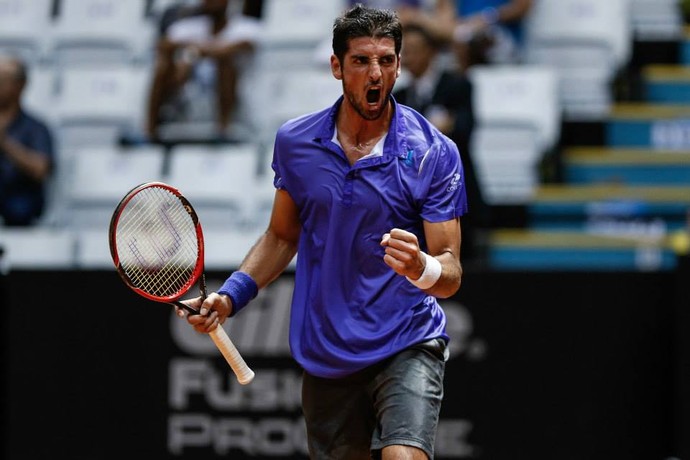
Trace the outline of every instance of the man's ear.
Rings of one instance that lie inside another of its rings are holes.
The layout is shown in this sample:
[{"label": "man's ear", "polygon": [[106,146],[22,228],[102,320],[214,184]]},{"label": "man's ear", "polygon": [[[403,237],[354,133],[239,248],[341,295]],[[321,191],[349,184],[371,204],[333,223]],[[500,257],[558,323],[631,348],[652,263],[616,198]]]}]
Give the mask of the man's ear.
[{"label": "man's ear", "polygon": [[342,70],[340,62],[336,55],[332,54],[330,60],[331,70],[334,77],[339,80],[342,80]]}]

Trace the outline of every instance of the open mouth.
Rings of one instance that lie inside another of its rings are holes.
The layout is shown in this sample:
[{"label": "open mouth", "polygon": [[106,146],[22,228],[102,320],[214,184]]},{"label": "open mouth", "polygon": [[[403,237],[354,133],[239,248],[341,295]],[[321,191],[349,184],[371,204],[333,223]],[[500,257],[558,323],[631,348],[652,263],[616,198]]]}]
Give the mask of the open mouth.
[{"label": "open mouth", "polygon": [[380,97],[381,90],[377,88],[375,89],[369,89],[366,94],[366,98],[368,103],[372,104],[378,102],[378,101]]}]

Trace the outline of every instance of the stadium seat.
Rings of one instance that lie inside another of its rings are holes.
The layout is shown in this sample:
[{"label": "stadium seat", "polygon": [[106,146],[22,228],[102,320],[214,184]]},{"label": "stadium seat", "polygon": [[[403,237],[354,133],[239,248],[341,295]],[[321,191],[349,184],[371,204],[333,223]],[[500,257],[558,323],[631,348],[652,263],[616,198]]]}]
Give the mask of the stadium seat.
[{"label": "stadium seat", "polygon": [[681,39],[683,35],[684,21],[680,0],[630,0],[631,17],[633,33],[638,40],[651,41],[672,41]]},{"label": "stadium seat", "polygon": [[62,145],[68,147],[87,145],[113,145],[121,133],[130,130],[137,131],[143,122],[149,78],[148,67],[123,64],[106,66],[76,65],[58,70],[58,91],[56,96],[55,119],[61,135],[59,140]]},{"label": "stadium seat", "polygon": [[319,43],[323,38],[330,35],[333,20],[345,7],[347,2],[340,0],[325,1],[321,0],[265,0],[263,17],[266,25],[266,41],[273,44],[280,44],[287,46],[305,43],[312,45]]},{"label": "stadium seat", "polygon": [[239,143],[235,144],[177,144],[170,148],[169,166],[166,176],[166,181],[177,188],[189,199],[196,210],[204,228],[245,228],[251,224],[253,213],[254,180],[258,167],[258,152],[257,145],[253,143]]},{"label": "stadium seat", "polygon": [[149,9],[148,13],[156,17],[160,17],[165,10],[171,6],[185,3],[189,4],[196,0],[149,0]]},{"label": "stadium seat", "polygon": [[273,181],[274,175],[272,171],[266,171],[257,175],[255,189],[254,222],[255,226],[263,229],[267,227],[270,221],[271,212],[276,189],[273,185]]},{"label": "stadium seat", "polygon": [[23,269],[71,269],[74,263],[75,237],[73,233],[67,229],[61,229],[38,227],[19,228],[13,227],[0,228],[0,246],[5,250],[2,259],[5,270]]},{"label": "stadium seat", "polygon": [[116,61],[128,63],[151,59],[155,26],[146,16],[146,2],[139,0],[61,0],[59,10],[55,20],[51,51],[54,55],[57,62],[61,64],[90,62],[107,63]]},{"label": "stadium seat", "polygon": [[262,72],[255,81],[258,86],[267,89],[260,92],[246,93],[250,101],[250,107],[270,107],[270,110],[257,110],[251,115],[257,118],[255,124],[260,127],[261,141],[271,144],[277,128],[283,123],[289,119],[331,106],[342,93],[342,85],[340,81],[335,79],[329,68],[311,65],[298,69],[293,69],[289,72],[273,70]]},{"label": "stadium seat", "polygon": [[49,43],[52,26],[52,15],[53,0],[0,0],[0,50],[10,51],[19,54],[31,63],[37,63],[45,58],[45,54]]},{"label": "stadium seat", "polygon": [[560,87],[559,93],[564,109],[564,117],[573,120],[601,120],[607,115],[613,100],[612,85],[617,73],[631,60],[632,38],[629,0],[538,0],[525,22],[525,62],[551,66],[559,72]]},{"label": "stadium seat", "polygon": [[159,181],[163,178],[165,155],[163,147],[152,145],[133,147],[121,147],[113,145],[109,147],[87,148],[72,153],[72,163],[66,195],[67,205],[65,211],[66,225],[74,229],[95,228],[107,230],[113,211],[123,196],[135,186],[148,181]]},{"label": "stadium seat", "polygon": [[205,268],[210,271],[215,270],[231,273],[230,271],[238,268],[245,256],[257,240],[264,229],[255,229],[249,230],[233,228],[221,228],[205,226],[203,229],[204,240]]},{"label": "stadium seat", "polygon": [[97,270],[104,269],[113,270],[113,260],[110,253],[108,228],[92,228],[90,229],[81,229],[74,232],[76,238],[74,263],[76,268],[83,269]]},{"label": "stadium seat", "polygon": [[472,134],[470,151],[477,169],[479,182],[487,202],[494,204],[518,204],[526,202],[539,182],[538,163],[544,155],[556,146],[560,135],[561,107],[558,94],[558,77],[555,71],[549,67],[536,65],[477,65],[470,68],[468,75],[474,87],[473,102],[477,122]]},{"label": "stadium seat", "polygon": [[26,109],[41,117],[46,121],[52,124],[55,120],[55,105],[57,101],[57,83],[55,67],[53,65],[41,63],[36,63],[28,66],[28,80],[23,95],[23,104]]},{"label": "stadium seat", "polygon": [[265,0],[263,10],[263,18],[266,32],[260,45],[259,54],[261,63],[276,68],[290,68],[299,67],[311,61],[314,53],[322,42],[330,37],[333,19],[346,7],[347,2],[343,0]]}]

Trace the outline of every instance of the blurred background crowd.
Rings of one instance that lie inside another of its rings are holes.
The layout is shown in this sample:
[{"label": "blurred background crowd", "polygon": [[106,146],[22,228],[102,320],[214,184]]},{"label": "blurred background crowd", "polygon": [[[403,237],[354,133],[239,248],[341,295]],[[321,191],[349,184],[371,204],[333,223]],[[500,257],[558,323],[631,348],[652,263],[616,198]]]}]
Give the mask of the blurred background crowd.
[{"label": "blurred background crowd", "polygon": [[[17,266],[99,267],[111,264],[104,235],[116,202],[132,187],[144,181],[164,180],[180,188],[198,208],[218,267],[231,266],[266,225],[272,196],[270,160],[274,130],[287,119],[332,104],[341,91],[329,68],[331,24],[335,16],[353,0],[0,0],[0,246],[4,246],[6,263]],[[493,268],[666,270],[674,268],[676,256],[690,251],[690,39],[686,29],[690,2],[675,0],[370,0],[364,4],[397,9],[405,28],[402,62],[404,71],[393,94],[396,99],[419,110],[459,145],[465,166],[470,212],[463,220],[463,261]]]},{"label": "blurred background crowd", "polygon": [[[300,437],[299,374],[289,357],[287,315],[292,286],[290,270],[257,298],[253,307],[226,324],[235,343],[257,371],[257,383],[243,388],[222,385],[224,365],[212,343],[190,331],[167,310],[129,292],[116,276],[108,246],[108,225],[117,203],[133,186],[158,179],[176,186],[194,203],[204,227],[209,289],[221,284],[266,227],[273,195],[270,161],[276,128],[287,119],[331,105],[343,91],[329,69],[331,25],[352,0],[0,0],[0,305],[8,307],[2,334],[4,458],[123,458],[135,451],[149,458],[190,458],[306,458]],[[533,460],[676,460],[690,458],[690,284],[690,0],[361,0],[368,4],[397,9],[404,26],[403,71],[392,96],[424,114],[459,145],[465,167],[470,213],[463,218],[463,284],[457,296],[444,302],[452,350],[446,376],[446,397],[436,449],[438,458]],[[76,308],[55,308],[45,288],[69,293]],[[123,305],[127,314],[114,314],[105,304]]]}]

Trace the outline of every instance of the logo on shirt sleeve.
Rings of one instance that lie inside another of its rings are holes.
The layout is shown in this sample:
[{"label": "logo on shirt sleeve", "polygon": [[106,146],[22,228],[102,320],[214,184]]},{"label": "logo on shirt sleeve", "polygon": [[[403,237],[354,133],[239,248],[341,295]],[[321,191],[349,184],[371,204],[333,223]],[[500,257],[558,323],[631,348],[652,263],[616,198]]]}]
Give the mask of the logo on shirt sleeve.
[{"label": "logo on shirt sleeve", "polygon": [[456,173],[451,180],[450,184],[447,189],[447,192],[452,192],[456,191],[461,184],[462,184],[461,175],[460,173]]}]

